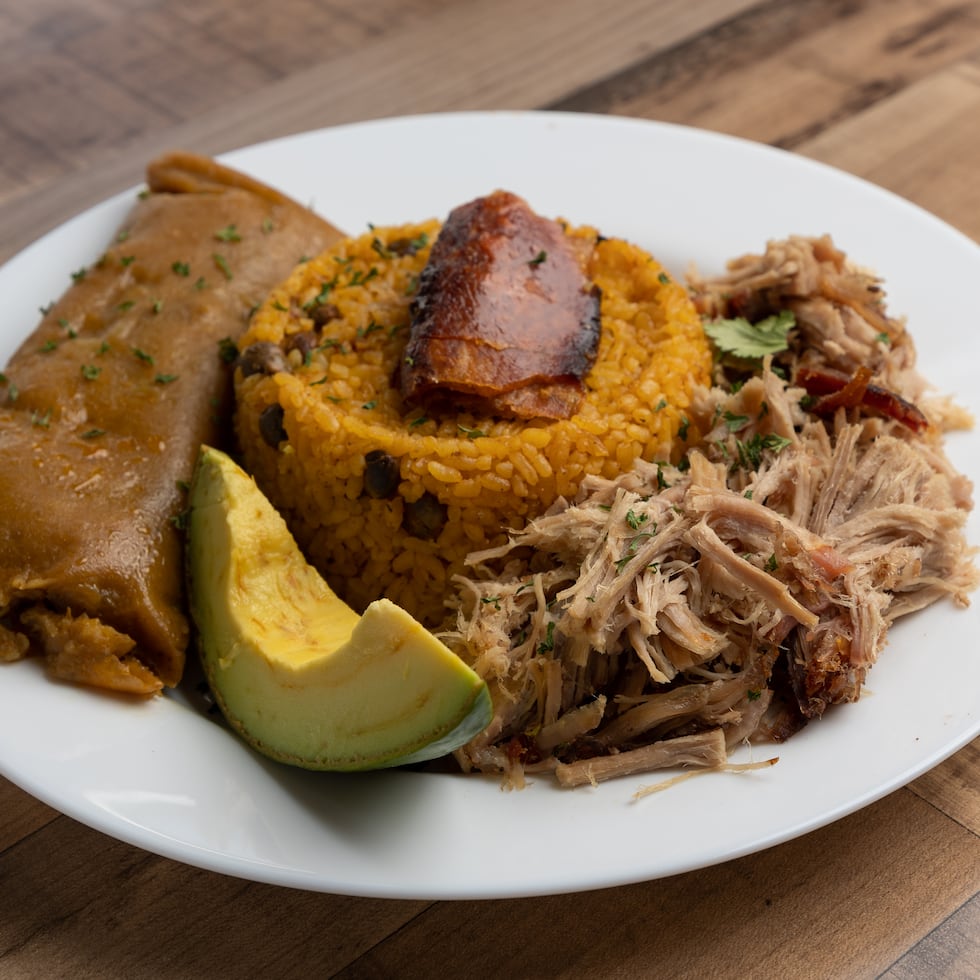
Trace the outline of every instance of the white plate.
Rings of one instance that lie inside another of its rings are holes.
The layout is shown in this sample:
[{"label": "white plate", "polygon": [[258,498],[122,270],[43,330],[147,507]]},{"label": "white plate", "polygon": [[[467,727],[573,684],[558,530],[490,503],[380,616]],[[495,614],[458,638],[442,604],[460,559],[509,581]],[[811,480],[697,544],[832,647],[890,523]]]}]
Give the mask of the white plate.
[{"label": "white plate", "polygon": [[[33,662],[0,667],[0,773],[71,817],[119,839],[190,864],[256,880],[336,893],[407,898],[510,897],[588,889],[671,875],[763,849],[834,821],[895,789],[940,762],[980,733],[980,603],[960,611],[947,602],[899,624],[870,678],[867,698],[835,711],[778,749],[778,766],[746,774],[709,774],[633,803],[634,789],[660,777],[630,778],[576,791],[560,791],[543,778],[522,792],[503,793],[494,779],[394,771],[352,776],[311,774],[268,763],[202,713],[183,692],[141,705],[49,683]],[[227,155],[228,161],[307,201],[353,234],[367,227],[445,215],[452,206],[501,186],[522,194],[540,211],[637,241],[680,274],[693,259],[703,271],[719,270],[725,259],[784,235],[830,233],[851,256],[886,276],[891,311],[908,315],[925,374],[980,415],[980,393],[972,351],[980,247],[930,215],[881,189],[799,157],[743,141],[667,125],[582,115],[489,113],[406,118],[348,126],[271,142]],[[96,258],[133,198],[125,193],[82,215],[33,245],[0,270],[4,314],[0,336],[0,364],[36,322],[38,308],[64,291],[70,271]],[[980,437],[973,432],[950,440],[955,463],[975,480],[980,474]],[[976,516],[968,526],[971,541],[980,541]]]}]

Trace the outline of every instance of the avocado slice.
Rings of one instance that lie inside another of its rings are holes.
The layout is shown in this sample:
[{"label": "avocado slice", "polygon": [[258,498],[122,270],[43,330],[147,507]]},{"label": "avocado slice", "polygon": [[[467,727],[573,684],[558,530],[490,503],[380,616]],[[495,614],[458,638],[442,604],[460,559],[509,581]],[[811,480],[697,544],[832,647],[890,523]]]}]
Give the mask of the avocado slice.
[{"label": "avocado slice", "polygon": [[190,489],[187,559],[190,604],[205,674],[221,711],[235,731],[258,751],[281,762],[316,770],[354,771],[404,765],[443,756],[471,739],[489,724],[493,710],[487,685],[474,671],[403,609],[384,598],[372,603],[361,616],[343,602],[302,555],[285,522],[252,480],[226,453],[202,445]]}]

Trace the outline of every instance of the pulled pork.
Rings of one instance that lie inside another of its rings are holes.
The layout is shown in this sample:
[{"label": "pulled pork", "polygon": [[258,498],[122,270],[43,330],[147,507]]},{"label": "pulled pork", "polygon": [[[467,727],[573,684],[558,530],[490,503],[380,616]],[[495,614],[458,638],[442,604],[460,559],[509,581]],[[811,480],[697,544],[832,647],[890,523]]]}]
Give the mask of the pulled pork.
[{"label": "pulled pork", "polygon": [[[463,769],[502,773],[508,786],[522,786],[527,773],[550,771],[566,786],[641,771],[679,766],[720,767],[740,742],[782,741],[833,705],[856,700],[894,620],[947,596],[964,606],[979,577],[963,534],[973,487],[946,461],[941,430],[966,419],[941,399],[935,412],[916,406],[926,387],[914,370],[914,348],[903,324],[886,315],[880,283],[850,266],[828,239],[795,239],[770,245],[764,256],[738,259],[721,279],[693,281],[692,292],[706,317],[745,317],[751,322],[789,309],[795,318],[785,349],[749,365],[719,357],[716,385],[698,393],[689,428],[704,435],[677,464],[645,463],[615,480],[590,478],[573,501],[562,500],[500,547],[471,556],[472,575],[462,578],[458,632],[450,638],[490,685],[496,711],[490,727],[456,754]],[[803,370],[842,379],[829,406],[792,379]],[[870,385],[883,395],[866,398]]]}]

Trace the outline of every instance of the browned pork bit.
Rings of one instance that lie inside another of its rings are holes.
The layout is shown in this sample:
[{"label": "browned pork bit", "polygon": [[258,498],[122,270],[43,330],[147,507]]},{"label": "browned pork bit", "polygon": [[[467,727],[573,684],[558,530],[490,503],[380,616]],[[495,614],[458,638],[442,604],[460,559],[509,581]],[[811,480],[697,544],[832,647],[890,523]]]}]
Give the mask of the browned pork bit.
[{"label": "browned pork bit", "polygon": [[840,372],[823,369],[800,367],[795,373],[795,382],[806,390],[815,400],[807,407],[816,414],[833,414],[839,407],[869,409],[897,421],[916,432],[920,432],[929,427],[928,419],[918,407],[897,393],[873,382],[871,369],[863,366],[856,369],[850,377]]},{"label": "browned pork bit", "polygon": [[576,412],[584,393],[583,380],[595,360],[600,332],[600,305],[598,288],[588,281],[581,262],[559,223],[539,216],[520,197],[502,190],[454,209],[445,222],[421,276],[401,376],[402,393],[409,402],[425,404],[428,409],[466,409],[504,417],[533,418],[568,418]]}]

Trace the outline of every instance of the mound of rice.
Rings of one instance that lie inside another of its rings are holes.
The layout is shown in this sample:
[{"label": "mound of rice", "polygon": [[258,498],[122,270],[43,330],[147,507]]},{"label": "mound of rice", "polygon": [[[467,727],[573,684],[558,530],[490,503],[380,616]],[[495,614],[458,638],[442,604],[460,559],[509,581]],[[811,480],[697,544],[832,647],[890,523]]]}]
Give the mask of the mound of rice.
[{"label": "mound of rice", "polygon": [[559,496],[572,497],[588,473],[612,478],[637,461],[676,458],[697,436],[685,418],[694,386],[709,382],[711,354],[699,317],[686,294],[647,253],[623,241],[602,238],[589,227],[566,230],[588,254],[588,274],[602,289],[600,346],[579,412],[568,420],[515,421],[470,415],[431,417],[402,403],[397,384],[398,368],[409,333],[411,300],[440,223],[432,221],[400,227],[374,228],[301,265],[256,312],[238,347],[265,342],[280,361],[248,375],[236,370],[236,429],[245,466],[284,516],[301,546],[338,594],[358,610],[384,594],[433,628],[445,621],[452,576],[461,571],[466,554],[504,542],[506,534],[547,509]]}]

